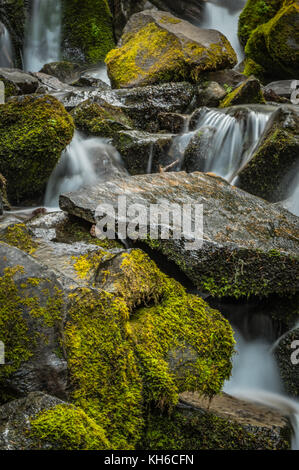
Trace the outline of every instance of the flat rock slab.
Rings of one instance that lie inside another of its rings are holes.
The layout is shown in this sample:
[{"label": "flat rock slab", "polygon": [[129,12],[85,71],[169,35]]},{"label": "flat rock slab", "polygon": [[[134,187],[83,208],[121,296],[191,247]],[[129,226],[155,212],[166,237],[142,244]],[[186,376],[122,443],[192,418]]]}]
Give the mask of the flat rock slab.
[{"label": "flat rock slab", "polygon": [[[197,172],[190,174],[184,172],[143,175],[114,180],[106,183],[84,188],[77,192],[60,196],[60,206],[62,210],[93,223],[98,205],[107,204],[114,206],[117,218],[118,196],[126,196],[127,207],[131,204],[140,204],[147,207],[151,204],[171,203],[184,204],[202,204],[204,217],[203,227],[204,239],[202,246],[196,249],[187,249],[184,236],[179,239],[166,239],[151,240],[150,235],[150,225],[148,221],[147,234],[143,241],[175,263],[192,281],[197,288],[218,297],[227,296],[239,297],[253,295],[268,295],[272,293],[293,294],[299,290],[299,219],[284,209],[273,205],[236,187],[231,186],[225,181],[215,176]],[[132,220],[127,217],[127,224]]]}]

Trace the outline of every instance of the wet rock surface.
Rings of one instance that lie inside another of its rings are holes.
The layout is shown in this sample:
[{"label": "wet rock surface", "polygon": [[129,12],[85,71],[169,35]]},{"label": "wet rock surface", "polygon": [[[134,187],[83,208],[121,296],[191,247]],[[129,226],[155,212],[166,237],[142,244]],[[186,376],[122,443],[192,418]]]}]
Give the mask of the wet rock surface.
[{"label": "wet rock surface", "polygon": [[281,377],[286,390],[289,394],[295,397],[299,397],[299,372],[298,368],[299,362],[299,328],[295,327],[287,333],[280,338],[276,343],[274,347],[274,354],[276,358],[280,372]]}]

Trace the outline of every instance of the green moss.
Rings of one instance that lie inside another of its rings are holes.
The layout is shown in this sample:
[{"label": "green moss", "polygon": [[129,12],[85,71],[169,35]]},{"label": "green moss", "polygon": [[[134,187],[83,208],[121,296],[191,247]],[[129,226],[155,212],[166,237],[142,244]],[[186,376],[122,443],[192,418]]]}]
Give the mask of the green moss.
[{"label": "green moss", "polygon": [[210,450],[266,450],[289,449],[290,437],[287,432],[282,433],[281,439],[277,443],[273,438],[270,430],[268,433],[264,430],[262,435],[254,433],[235,422],[207,412],[178,410],[170,415],[153,414],[149,417],[145,433],[141,442],[139,443],[138,448],[149,450],[175,450],[179,451]]},{"label": "green moss", "polygon": [[86,63],[96,63],[104,59],[106,55],[114,46],[114,42],[111,11],[110,11],[107,0],[84,0],[84,3],[80,0],[63,0],[63,36],[67,47],[78,49],[84,54]]},{"label": "green moss", "polygon": [[30,439],[34,440],[37,449],[43,446],[49,446],[53,449],[58,450],[104,450],[109,448],[109,443],[102,428],[98,425],[81,410],[75,407],[68,405],[59,405],[49,410],[43,411],[37,416],[30,420]]},{"label": "green moss", "polygon": [[72,139],[74,129],[73,120],[60,102],[53,97],[47,95],[41,98],[29,96],[20,100],[14,100],[4,105],[0,105],[0,172],[5,174],[8,184],[8,195],[12,202],[18,203],[27,199],[42,196],[49,177],[60,157],[61,153]]},{"label": "green moss", "polygon": [[254,103],[261,104],[265,104],[264,96],[259,82],[253,79],[249,79],[244,82],[238,87],[227,95],[221,102],[219,106],[220,108],[224,108],[240,104],[249,104]]},{"label": "green moss", "polygon": [[4,233],[0,233],[0,240],[5,242],[10,245],[14,246],[30,254],[34,253],[37,246],[36,244],[30,235],[26,226],[20,223],[21,224],[17,224],[7,227]]},{"label": "green moss", "polygon": [[248,59],[245,59],[244,75],[249,76],[253,75],[257,78],[261,80],[263,80],[264,77],[266,72],[264,68],[260,65],[255,62],[251,59],[247,58]]},{"label": "green moss", "polygon": [[240,16],[239,21],[239,37],[242,45],[245,46],[252,32],[260,25],[268,21],[276,14],[283,4],[283,0],[248,0]]},{"label": "green moss", "polygon": [[7,182],[5,178],[1,173],[0,176],[0,195],[2,199],[2,202],[4,209],[9,210],[10,210],[10,205],[8,201],[7,194]]}]

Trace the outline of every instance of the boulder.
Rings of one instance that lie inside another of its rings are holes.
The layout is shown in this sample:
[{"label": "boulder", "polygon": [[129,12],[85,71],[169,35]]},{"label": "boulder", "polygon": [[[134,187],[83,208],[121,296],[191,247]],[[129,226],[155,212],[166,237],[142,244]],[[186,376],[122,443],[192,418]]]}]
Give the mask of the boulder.
[{"label": "boulder", "polygon": [[107,449],[108,442],[103,429],[99,426],[79,408],[62,401],[55,397],[39,392],[30,392],[26,398],[12,401],[0,407],[0,450],[96,450]]},{"label": "boulder", "polygon": [[[151,238],[150,226],[145,227],[142,238],[146,244],[177,265],[200,291],[204,291],[215,297],[232,296],[238,298],[252,295],[267,296],[275,293],[287,296],[298,291],[298,218],[284,209],[272,205],[229,184],[220,178],[199,173],[190,173],[180,172],[135,176],[122,180],[116,180],[86,188],[74,193],[65,194],[60,197],[60,206],[62,210],[94,223],[96,219],[96,208],[102,204],[112,204],[114,208],[118,208],[118,195],[126,195],[127,205],[138,203],[148,208],[149,204],[162,204],[161,209],[163,214],[169,212],[169,204],[204,204],[204,240],[202,245],[187,246],[188,231],[179,238],[161,239]],[[192,240],[197,239],[198,235],[194,234]]]},{"label": "boulder", "polygon": [[272,91],[277,95],[283,98],[286,98],[290,100],[292,92],[292,84],[295,80],[296,79],[292,80],[283,80],[272,82],[266,85],[265,88],[266,91]]},{"label": "boulder", "polygon": [[262,88],[260,82],[254,77],[250,77],[244,82],[239,86],[232,91],[222,100],[220,104],[220,108],[225,108],[231,106],[243,104],[265,104],[265,100],[263,94]]},{"label": "boulder", "polygon": [[179,403],[172,415],[154,413],[149,418],[149,422],[140,447],[149,450],[242,450],[285,450],[290,449],[291,436],[292,432],[290,424],[287,418],[275,410],[234,398],[224,393],[215,397],[212,401],[203,400],[195,393],[182,393]]},{"label": "boulder", "polygon": [[30,94],[34,93],[37,89],[39,84],[37,78],[33,76],[18,69],[0,68],[0,80],[4,82],[5,88],[5,97],[7,98],[11,96]]},{"label": "boulder", "polygon": [[201,86],[198,87],[198,106],[218,107],[221,101],[226,97],[227,91],[220,85],[216,82],[210,81],[212,82],[207,82]]},{"label": "boulder", "polygon": [[147,0],[112,0],[110,8],[113,14],[113,18],[114,32],[117,40],[119,40],[122,34],[123,30],[129,19],[133,14],[140,12],[144,10],[155,8],[153,4]]},{"label": "boulder", "polygon": [[172,134],[179,134],[183,132],[186,127],[188,119],[187,115],[176,113],[172,113],[162,112],[158,114],[158,120],[159,130],[167,131],[168,132]]},{"label": "boulder", "polygon": [[[286,79],[296,76],[298,69],[299,57],[298,40],[296,40],[299,21],[299,7],[297,1],[287,0],[282,6],[275,15],[267,22],[262,24],[252,31],[245,48],[246,57],[259,65],[264,76]],[[245,70],[246,74],[250,72],[248,66]],[[251,73],[255,73],[252,69]]]},{"label": "boulder", "polygon": [[241,73],[237,71],[234,69],[227,69],[225,70],[221,70],[213,72],[210,72],[204,75],[203,80],[215,82],[219,84],[221,86],[225,88],[234,88],[241,84],[241,82],[242,82],[246,81],[246,77]]},{"label": "boulder", "polygon": [[111,14],[107,0],[85,0],[83,4],[69,0],[63,0],[62,9],[62,39],[63,55],[64,59],[81,63],[94,64],[104,60],[106,55],[114,46],[114,39]]},{"label": "boulder", "polygon": [[274,353],[279,369],[281,378],[284,385],[286,391],[291,395],[297,397],[299,396],[299,372],[298,368],[299,360],[299,329],[297,324],[297,326],[282,336],[275,345],[274,349]]},{"label": "boulder", "polygon": [[58,62],[52,62],[44,65],[40,71],[40,72],[48,75],[53,76],[60,80],[62,82],[71,83],[77,78],[80,73],[80,65],[72,62],[64,61],[60,61]]},{"label": "boulder", "polygon": [[6,401],[11,397],[25,396],[32,391],[45,391],[61,398],[66,396],[67,378],[67,366],[63,349],[61,343],[64,314],[62,298],[62,287],[55,275],[30,256],[17,248],[1,242],[0,247],[0,338],[5,346],[5,364],[1,366],[0,374],[1,392],[1,402]]},{"label": "boulder", "polygon": [[121,131],[114,135],[113,143],[122,157],[126,167],[130,174],[134,175],[138,174],[155,173],[159,172],[160,167],[165,167],[173,163],[175,159],[169,152],[172,143],[173,135],[171,134],[151,134],[140,131],[133,130],[131,131]]},{"label": "boulder", "polygon": [[37,198],[42,196],[51,172],[60,158],[62,150],[70,143],[74,130],[73,120],[60,103],[53,96],[40,97],[30,96],[13,100],[0,106],[0,172],[6,175],[8,198],[15,204],[30,198]]},{"label": "boulder", "polygon": [[298,162],[299,134],[299,117],[298,106],[282,105],[274,112],[267,125],[261,140],[251,158],[239,172],[238,186],[251,193],[264,198],[269,201],[274,202],[284,199],[288,194],[289,183],[293,173],[296,169]]},{"label": "boulder", "polygon": [[124,88],[138,86],[145,86],[150,84],[185,80],[198,81],[203,72],[211,71],[233,67],[237,61],[235,52],[227,39],[218,31],[201,29],[168,13],[151,10],[147,10],[131,17],[125,29],[117,49],[110,51],[106,58],[109,78],[115,88]]}]

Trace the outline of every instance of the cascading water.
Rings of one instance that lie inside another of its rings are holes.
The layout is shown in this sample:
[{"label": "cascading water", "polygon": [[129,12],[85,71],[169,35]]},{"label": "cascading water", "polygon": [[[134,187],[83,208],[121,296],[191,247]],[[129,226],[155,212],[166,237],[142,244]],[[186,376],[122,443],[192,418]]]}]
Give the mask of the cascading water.
[{"label": "cascading water", "polygon": [[1,22],[0,24],[0,67],[11,68],[15,67],[14,66],[14,53],[13,46],[10,35],[6,27]]},{"label": "cascading water", "polygon": [[86,138],[76,130],[73,139],[71,143],[63,153],[48,182],[45,198],[45,206],[51,208],[58,208],[60,194],[75,191],[85,185],[91,185],[98,181],[106,181],[116,176],[127,175],[120,156],[116,150],[104,139],[98,138]]},{"label": "cascading water", "polygon": [[200,141],[196,166],[197,171],[212,172],[230,181],[231,181],[239,169],[248,161],[254,150],[264,130],[273,109],[271,106],[236,106],[223,111],[214,109],[202,108],[194,131],[185,133],[174,139],[172,147],[170,151],[174,157],[179,159],[184,168],[184,158],[186,150],[194,137],[197,135]]},{"label": "cascading water", "polygon": [[56,61],[60,59],[61,25],[61,0],[33,0],[32,12],[27,27],[27,36],[25,41],[24,58],[24,66],[26,71],[37,72],[42,68],[44,64]]},{"label": "cascading water", "polygon": [[237,344],[237,353],[234,359],[232,377],[224,386],[224,391],[229,394],[238,398],[247,400],[275,408],[289,417],[292,423],[294,433],[292,441],[292,450],[299,450],[299,401],[288,397],[284,392],[279,373],[275,360],[271,352],[271,343],[263,339],[251,340],[246,340],[237,330],[235,336]]},{"label": "cascading water", "polygon": [[299,216],[299,167],[297,167],[295,171],[295,175],[291,180],[289,184],[288,196],[287,197],[285,201],[283,201],[283,206],[291,212],[296,215]]},{"label": "cascading water", "polygon": [[240,13],[246,2],[246,0],[204,0],[201,18],[198,24],[201,27],[207,29],[214,29],[220,31],[227,37],[237,54],[240,63],[244,58],[244,53],[239,41],[237,33],[238,29],[238,22]]}]

